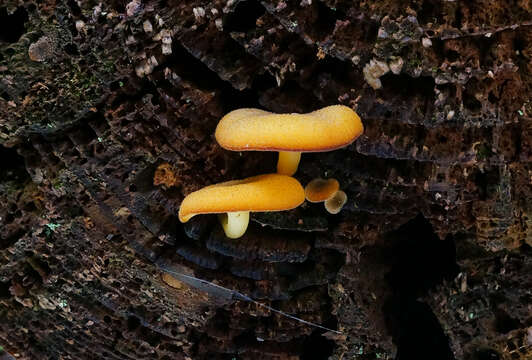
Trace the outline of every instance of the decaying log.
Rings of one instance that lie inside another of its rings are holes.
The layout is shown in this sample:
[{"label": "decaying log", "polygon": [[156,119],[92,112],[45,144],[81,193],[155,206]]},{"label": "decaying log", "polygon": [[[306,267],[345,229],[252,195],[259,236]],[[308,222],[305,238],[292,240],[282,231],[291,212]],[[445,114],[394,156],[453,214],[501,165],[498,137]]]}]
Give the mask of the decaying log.
[{"label": "decaying log", "polygon": [[[462,359],[531,359],[532,355],[532,8],[530,1],[344,0],[204,0],[60,1],[3,0],[0,7],[0,346],[17,359]],[[326,214],[322,204],[309,204],[282,214],[253,214],[248,233],[239,240],[225,239],[213,215],[198,217],[183,226],[176,215],[183,196],[208,184],[275,171],[275,153],[223,151],[212,136],[217,123],[226,112],[243,107],[257,107],[276,112],[307,112],[332,104],[344,104],[356,110],[364,121],[365,133],[353,144],[337,151],[304,155],[296,177],[304,184],[317,177],[336,177],[349,200],[339,215]],[[301,319],[341,332],[335,334],[283,316],[253,302],[236,299],[168,275],[167,269],[230,289]]]}]

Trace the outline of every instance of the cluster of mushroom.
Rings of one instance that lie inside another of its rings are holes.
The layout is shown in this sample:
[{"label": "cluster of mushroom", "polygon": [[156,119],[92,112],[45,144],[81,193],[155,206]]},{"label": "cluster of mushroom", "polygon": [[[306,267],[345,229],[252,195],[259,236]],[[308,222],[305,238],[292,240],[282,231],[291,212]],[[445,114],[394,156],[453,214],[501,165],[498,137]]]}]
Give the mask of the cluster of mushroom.
[{"label": "cluster of mushroom", "polygon": [[183,201],[179,210],[179,220],[185,223],[197,214],[219,213],[220,221],[227,237],[238,238],[244,234],[248,226],[250,212],[264,212],[289,210],[298,207],[307,199],[312,202],[324,201],[326,209],[331,213],[338,213],[347,199],[345,193],[339,190],[339,181],[318,179],[311,181],[304,190],[299,181],[292,177],[297,170],[302,152],[321,152],[334,150],[348,145],[362,134],[363,126],[359,117],[351,108],[341,105],[334,105],[306,114],[277,114],[257,109],[245,108],[232,111],[223,117],[216,128],[215,137],[218,143],[225,149],[235,151],[278,151],[279,155],[276,174],[259,175],[241,180],[233,180],[205,187],[188,195]]},{"label": "cluster of mushroom", "polygon": [[347,200],[347,195],[340,189],[339,182],[333,178],[328,179],[316,178],[308,183],[305,189],[305,197],[308,201],[313,203],[324,202],[325,209],[332,214],[338,214]]}]

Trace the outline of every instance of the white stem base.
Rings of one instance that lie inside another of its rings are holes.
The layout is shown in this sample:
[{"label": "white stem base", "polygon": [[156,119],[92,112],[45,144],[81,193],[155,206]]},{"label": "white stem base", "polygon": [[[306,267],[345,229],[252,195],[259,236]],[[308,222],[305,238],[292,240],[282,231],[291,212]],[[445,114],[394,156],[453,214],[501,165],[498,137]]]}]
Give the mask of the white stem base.
[{"label": "white stem base", "polygon": [[242,211],[240,212],[230,212],[225,214],[221,214],[219,217],[222,226],[227,237],[234,239],[241,237],[246,232],[249,222],[250,215],[249,211]]}]

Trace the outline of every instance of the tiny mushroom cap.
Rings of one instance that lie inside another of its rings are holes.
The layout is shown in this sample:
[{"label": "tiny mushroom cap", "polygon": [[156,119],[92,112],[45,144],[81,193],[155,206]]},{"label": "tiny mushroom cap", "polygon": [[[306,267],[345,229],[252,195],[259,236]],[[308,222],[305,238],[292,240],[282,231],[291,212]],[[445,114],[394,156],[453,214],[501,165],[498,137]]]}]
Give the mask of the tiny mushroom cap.
[{"label": "tiny mushroom cap", "polygon": [[348,145],[361,135],[363,131],[363,126],[359,116],[349,107],[341,105],[332,105],[310,113],[304,114],[293,113],[289,114],[277,114],[258,109],[246,108],[235,110],[224,116],[220,121],[216,129],[215,136],[219,144],[226,149],[236,151],[279,151],[278,173],[293,175],[297,169],[301,152],[321,152],[334,150]]},{"label": "tiny mushroom cap", "polygon": [[337,214],[340,212],[347,201],[347,195],[342,190],[338,190],[332,197],[327,200],[326,200],[324,204],[327,211],[332,214]]},{"label": "tiny mushroom cap", "polygon": [[308,201],[313,203],[326,201],[334,195],[339,189],[339,183],[336,179],[332,178],[328,179],[316,178],[309,182],[305,187],[305,196]]},{"label": "tiny mushroom cap", "polygon": [[181,222],[186,222],[195,215],[212,213],[227,214],[220,217],[222,225],[227,236],[231,238],[237,238],[245,234],[249,221],[249,212],[264,212],[289,210],[298,206],[304,201],[305,197],[303,188],[297,180],[289,176],[277,174],[265,174],[244,179],[224,182],[206,187],[190,194],[184,199],[179,210],[179,218]]}]

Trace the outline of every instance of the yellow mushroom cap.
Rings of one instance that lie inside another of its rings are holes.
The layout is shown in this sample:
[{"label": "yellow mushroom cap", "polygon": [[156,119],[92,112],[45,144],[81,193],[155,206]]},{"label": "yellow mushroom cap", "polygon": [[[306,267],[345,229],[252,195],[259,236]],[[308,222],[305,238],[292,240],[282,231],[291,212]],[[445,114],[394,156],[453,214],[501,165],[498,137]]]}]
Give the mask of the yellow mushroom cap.
[{"label": "yellow mushroom cap", "polygon": [[306,185],[305,190],[305,195],[306,199],[310,202],[322,202],[332,197],[339,189],[339,183],[336,179],[332,178],[328,179],[316,178],[311,181]]},{"label": "yellow mushroom cap", "polygon": [[350,107],[335,104],[307,114],[277,114],[258,109],[248,108],[234,110],[223,117],[216,128],[215,137],[219,144],[225,149],[237,151],[256,150],[265,151],[284,151],[313,152],[328,151],[343,147],[354,141],[363,131],[363,126],[359,117]]},{"label": "yellow mushroom cap", "polygon": [[239,180],[234,180],[208,186],[190,194],[184,199],[179,210],[179,218],[181,222],[186,222],[195,215],[211,213],[222,213],[244,211],[261,212],[289,210],[298,206],[304,201],[305,197],[303,188],[297,180],[289,176],[277,174],[266,174]]}]

